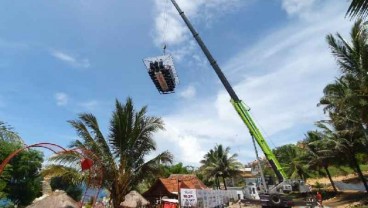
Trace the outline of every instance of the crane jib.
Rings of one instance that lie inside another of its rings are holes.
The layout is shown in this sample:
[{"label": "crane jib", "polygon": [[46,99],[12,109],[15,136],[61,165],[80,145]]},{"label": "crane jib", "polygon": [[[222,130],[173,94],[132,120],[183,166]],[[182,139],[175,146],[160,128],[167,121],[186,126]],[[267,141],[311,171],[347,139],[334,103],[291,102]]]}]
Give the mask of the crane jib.
[{"label": "crane jib", "polygon": [[258,144],[261,148],[272,168],[276,174],[279,181],[280,182],[284,181],[287,177],[284,171],[270,148],[266,142],[263,136],[255,124],[253,120],[248,112],[248,110],[245,105],[242,101],[238,101],[230,100],[233,105],[235,109],[249,130],[250,134],[254,137]]},{"label": "crane jib", "polygon": [[212,67],[222,83],[229,94],[231,98],[231,102],[245,124],[248,128],[250,133],[255,139],[265,155],[267,159],[270,163],[280,182],[284,181],[284,179],[287,179],[286,175],[278,161],[266,142],[263,136],[253,121],[246,108],[235,92],[225,76],[199,35],[183,12],[178,5],[175,0],[170,0],[173,4],[189,29],[200,47],[210,63]]}]

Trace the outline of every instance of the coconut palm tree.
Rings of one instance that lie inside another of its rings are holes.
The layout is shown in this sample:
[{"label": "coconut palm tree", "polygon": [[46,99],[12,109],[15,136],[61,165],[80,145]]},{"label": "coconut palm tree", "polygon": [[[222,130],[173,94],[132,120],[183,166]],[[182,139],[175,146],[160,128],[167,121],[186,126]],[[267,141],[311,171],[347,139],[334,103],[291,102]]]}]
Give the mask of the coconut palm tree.
[{"label": "coconut palm tree", "polygon": [[296,145],[292,144],[287,144],[289,145],[284,145],[277,148],[273,150],[274,153],[281,163],[282,166],[289,178],[297,178],[305,180],[308,175],[306,164],[303,159],[305,153],[302,148],[301,148]]},{"label": "coconut palm tree", "polygon": [[351,42],[346,41],[338,32],[335,36],[329,34],[326,38],[332,53],[336,60],[342,74],[334,83],[327,86],[324,90],[325,95],[321,100],[320,104],[325,106],[325,111],[340,113],[337,111],[344,111],[346,117],[352,121],[360,122],[366,130],[368,126],[368,33],[366,24],[360,19],[356,21],[351,30]]},{"label": "coconut palm tree", "polygon": [[[124,200],[124,196],[132,190],[149,175],[157,173],[161,163],[172,163],[172,155],[167,151],[161,153],[146,162],[145,157],[156,149],[156,145],[152,137],[153,133],[163,128],[163,121],[157,117],[147,116],[147,107],[144,107],[137,111],[135,109],[131,98],[127,98],[125,105],[116,100],[115,109],[110,120],[109,135],[105,138],[100,129],[99,125],[95,116],[88,113],[80,114],[78,119],[69,121],[79,135],[80,139],[73,142],[71,147],[76,148],[87,149],[91,151],[101,159],[96,161],[101,166],[103,173],[103,187],[109,190],[112,201],[114,207],[119,207],[119,204]],[[79,160],[77,156],[72,154],[60,154],[51,159],[65,164]],[[54,176],[58,175],[58,170],[52,173],[50,170],[49,174]]]},{"label": "coconut palm tree", "polygon": [[322,131],[324,138],[328,144],[328,145],[332,145],[336,155],[344,157],[348,161],[350,165],[356,172],[363,183],[368,194],[368,186],[367,181],[363,174],[358,161],[357,157],[358,153],[363,151],[365,149],[357,139],[354,139],[355,135],[350,131],[335,125],[333,121],[326,121],[322,122],[318,122],[317,125]]},{"label": "coconut palm tree", "polygon": [[337,159],[337,155],[336,154],[333,150],[333,148],[330,148],[327,141],[323,139],[323,135],[321,132],[315,131],[311,131],[307,132],[305,140],[303,141],[306,145],[307,153],[305,160],[306,158],[308,162],[308,168],[317,170],[321,167],[323,168],[326,173],[335,192],[337,192],[337,190],[334,182],[332,179],[330,172],[328,168],[331,163],[333,163],[333,161]]},{"label": "coconut palm tree", "polygon": [[225,150],[222,145],[217,145],[206,154],[205,154],[204,158],[199,162],[203,165],[200,167],[206,180],[214,180],[219,189],[219,178],[221,177],[223,181],[225,190],[227,190],[226,181],[225,183],[225,178],[237,176],[240,172],[239,169],[243,166],[236,158],[237,154],[230,155],[230,147],[226,147]]},{"label": "coconut palm tree", "polygon": [[352,0],[350,5],[346,14],[347,15],[351,17],[356,17],[354,16],[362,17],[366,17],[368,13],[368,0]]}]

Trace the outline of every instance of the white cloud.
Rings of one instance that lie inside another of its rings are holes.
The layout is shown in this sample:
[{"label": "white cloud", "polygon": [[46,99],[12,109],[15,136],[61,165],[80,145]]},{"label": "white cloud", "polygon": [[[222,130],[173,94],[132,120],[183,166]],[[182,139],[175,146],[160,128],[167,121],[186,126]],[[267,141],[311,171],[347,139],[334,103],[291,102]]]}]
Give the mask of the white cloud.
[{"label": "white cloud", "polygon": [[190,99],[194,97],[195,97],[196,93],[196,88],[192,85],[189,86],[179,93],[179,96],[184,98],[186,99]]},{"label": "white cloud", "polygon": [[88,59],[84,58],[80,59],[78,59],[69,54],[67,54],[63,52],[54,50],[54,51],[51,52],[51,55],[56,58],[72,66],[72,67],[79,68],[88,68],[90,67],[90,63]]},{"label": "white cloud", "polygon": [[96,107],[98,107],[100,103],[99,102],[95,100],[90,100],[92,101],[82,102],[77,105],[83,108],[83,110],[86,110],[90,111],[96,109]]},{"label": "white cloud", "polygon": [[[346,2],[336,2],[331,0],[319,5],[318,9],[305,10],[305,17],[296,19],[284,27],[269,34],[237,54],[226,63],[223,68],[227,73],[229,80],[237,80],[233,86],[239,97],[243,99],[250,106],[252,115],[262,132],[277,146],[300,140],[313,123],[323,117],[322,109],[316,107],[325,85],[333,80],[337,72],[337,67],[325,41],[325,36],[329,33],[339,32],[344,35],[351,28],[351,23],[344,19],[344,12],[346,8]],[[254,159],[254,152],[248,131],[233,108],[229,101],[229,97],[221,85],[216,96],[205,99],[198,94],[200,98],[186,101],[176,112],[164,116],[167,130],[159,134],[156,138],[160,148],[175,152],[177,159],[185,163],[197,165],[205,153],[217,143],[232,147],[232,152],[239,153],[239,159],[243,162],[248,162]]]},{"label": "white cloud", "polygon": [[[155,36],[154,38],[155,42],[158,46],[162,46],[164,41],[169,45],[175,45],[180,44],[187,41],[191,36],[188,29],[185,25],[182,19],[175,8],[170,1],[155,0],[155,3],[158,15],[155,18]],[[215,0],[211,1],[201,0],[178,0],[177,3],[186,16],[192,20],[198,18],[206,18],[206,21],[213,17],[213,14],[218,14],[223,13],[234,8],[239,4],[240,0]]]},{"label": "white cloud", "polygon": [[317,0],[282,0],[282,8],[290,15],[295,15],[302,16],[309,12],[310,12],[310,10],[316,1]]},{"label": "white cloud", "polygon": [[56,104],[59,106],[65,106],[67,105],[69,101],[69,97],[66,93],[60,92],[58,94],[57,92],[54,96],[56,100]]}]

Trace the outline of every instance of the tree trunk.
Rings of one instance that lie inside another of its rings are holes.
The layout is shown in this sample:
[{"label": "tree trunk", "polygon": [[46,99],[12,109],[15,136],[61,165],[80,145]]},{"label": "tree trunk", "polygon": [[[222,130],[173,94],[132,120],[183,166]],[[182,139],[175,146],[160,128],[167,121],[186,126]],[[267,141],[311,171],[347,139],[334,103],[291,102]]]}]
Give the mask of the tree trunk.
[{"label": "tree trunk", "polygon": [[323,166],[327,174],[333,188],[336,194],[338,192],[335,186],[334,181],[333,181],[329,171],[328,168],[328,167],[329,166],[325,165]]},{"label": "tree trunk", "polygon": [[121,192],[123,191],[120,189],[121,185],[120,186],[118,182],[114,182],[112,185],[112,189],[110,193],[111,201],[112,199],[112,204],[114,208],[119,208],[120,206],[120,204],[123,200],[124,202],[124,197]]},{"label": "tree trunk", "polygon": [[225,181],[225,177],[223,175],[222,179],[223,177],[223,181],[225,190],[227,190],[226,182]]},{"label": "tree trunk", "polygon": [[118,201],[118,196],[117,194],[118,190],[116,190],[115,185],[116,187],[115,183],[113,183],[112,188],[111,192],[110,190],[110,195],[113,207],[116,208],[118,208],[120,205]]},{"label": "tree trunk", "polygon": [[364,176],[362,172],[355,156],[355,154],[352,154],[351,158],[352,162],[355,167],[358,174],[358,175],[362,181],[366,190],[367,195],[368,193],[368,186],[367,181]]}]

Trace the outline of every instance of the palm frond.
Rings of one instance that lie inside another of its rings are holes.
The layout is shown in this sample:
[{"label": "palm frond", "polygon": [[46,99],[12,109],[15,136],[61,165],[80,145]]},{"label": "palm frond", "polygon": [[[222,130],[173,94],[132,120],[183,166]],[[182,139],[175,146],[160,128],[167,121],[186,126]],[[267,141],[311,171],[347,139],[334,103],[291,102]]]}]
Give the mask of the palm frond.
[{"label": "palm frond", "polygon": [[68,167],[66,167],[62,165],[47,165],[41,172],[41,174],[45,177],[60,177],[72,182],[73,184],[77,184],[80,185],[85,180],[85,176],[79,171],[74,168]]},{"label": "palm frond", "polygon": [[357,17],[361,18],[365,18],[368,14],[368,1],[366,0],[352,0],[352,1],[346,13],[346,16],[350,16],[350,18]]}]

